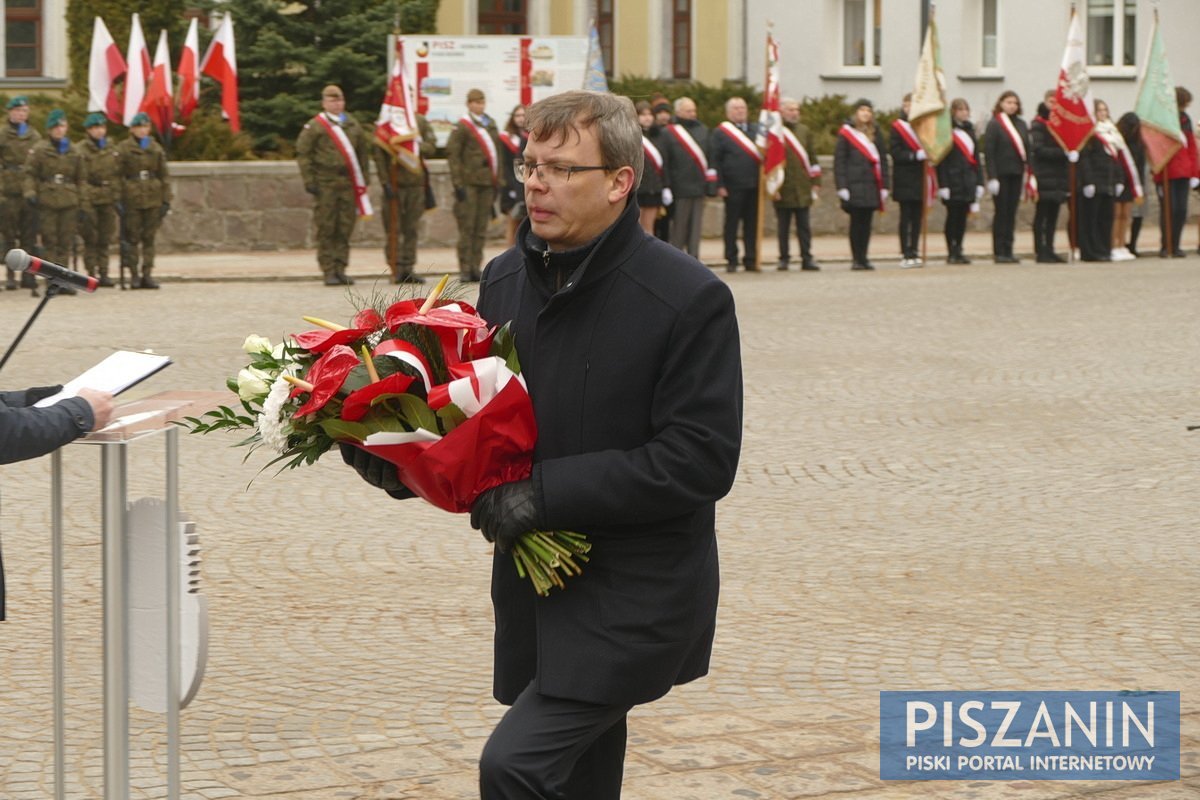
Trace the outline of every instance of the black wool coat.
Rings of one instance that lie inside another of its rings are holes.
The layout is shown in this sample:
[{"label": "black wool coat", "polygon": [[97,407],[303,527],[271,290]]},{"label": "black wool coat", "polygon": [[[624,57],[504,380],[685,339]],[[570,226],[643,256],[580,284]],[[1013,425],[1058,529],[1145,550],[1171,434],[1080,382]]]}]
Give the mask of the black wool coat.
[{"label": "black wool coat", "polygon": [[1108,154],[1103,142],[1098,135],[1093,135],[1082,148],[1077,169],[1076,180],[1079,188],[1089,185],[1096,185],[1096,195],[1115,195],[1115,184],[1123,181],[1125,177],[1117,161]]},{"label": "black wool coat", "polygon": [[547,528],[584,532],[594,545],[581,576],[569,578],[566,588],[540,599],[516,573],[509,555],[495,555],[491,588],[496,620],[494,694],[500,702],[511,703],[530,682],[544,695],[595,703],[632,704],[648,702],[707,672],[714,632],[719,583],[714,504],[731,489],[739,456],[742,422],[742,377],[737,323],[730,289],[693,258],[641,231],[636,204],[630,203],[582,262],[565,276],[531,239],[528,219],[517,232],[524,247],[511,248],[488,264],[480,285],[479,313],[493,325],[511,320],[522,371],[532,398],[538,429],[532,480]]},{"label": "black wool coat", "polygon": [[917,150],[912,149],[903,136],[893,128],[889,135],[889,141],[892,171],[892,184],[891,199],[900,202],[920,201],[923,196],[924,178],[926,167],[926,162],[917,160]]},{"label": "black wool coat", "polygon": [[1039,114],[1030,127],[1030,152],[1031,164],[1038,187],[1038,193],[1041,200],[1062,203],[1069,198],[1069,164],[1066,153],[1051,133],[1047,125],[1049,111],[1043,104],[1039,109]]},{"label": "black wool coat", "polygon": [[[984,184],[982,160],[978,147],[974,150],[974,165],[955,143],[937,166],[938,188],[949,188],[951,192],[949,202],[960,203],[971,203],[977,200],[977,188]],[[969,121],[954,124],[956,129],[964,131],[975,141],[974,125]]]},{"label": "black wool coat", "polygon": [[[834,158],[835,183],[838,190],[849,189],[850,198],[848,203],[842,202],[843,207],[870,208],[880,208],[879,187],[876,182],[874,167],[869,159],[840,133],[837,136]],[[874,140],[875,147],[881,157],[882,185],[885,189],[889,184],[887,151],[882,133],[876,125]]]},{"label": "black wool coat", "polygon": [[[706,196],[707,184],[705,173],[699,166],[688,148],[683,145],[672,131],[664,128],[659,140],[659,145],[669,166],[668,184],[676,198],[694,198]],[[679,120],[678,122],[691,136],[707,159],[709,131],[703,124],[695,120]]]},{"label": "black wool coat", "polygon": [[[991,179],[1025,175],[1026,164],[1003,125],[994,116],[985,130],[983,146],[987,178]],[[1030,149],[1030,144],[1027,126],[1022,118],[1015,116],[1010,116],[1013,126],[1021,140],[1027,159]]]},{"label": "black wool coat", "polygon": [[[753,189],[758,187],[761,162],[749,153],[728,133],[719,126],[709,132],[709,151],[708,158],[710,166],[717,171],[717,187],[729,190]],[[755,141],[758,132],[756,123],[748,123],[743,132],[751,142]]]}]

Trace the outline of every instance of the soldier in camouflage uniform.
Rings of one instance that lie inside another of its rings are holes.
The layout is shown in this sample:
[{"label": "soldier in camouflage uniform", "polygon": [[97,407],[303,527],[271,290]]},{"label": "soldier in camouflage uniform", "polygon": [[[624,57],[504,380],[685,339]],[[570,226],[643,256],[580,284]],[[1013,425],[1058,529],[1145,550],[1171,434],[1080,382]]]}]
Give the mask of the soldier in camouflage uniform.
[{"label": "soldier in camouflage uniform", "polygon": [[[69,267],[82,200],[81,196],[87,177],[85,164],[77,147],[73,147],[67,134],[68,126],[65,112],[55,108],[48,114],[46,125],[48,139],[39,142],[28,155],[24,178],[24,196],[26,203],[37,209],[38,214],[43,256],[49,261]],[[74,289],[59,287],[65,293],[74,295]]]},{"label": "soldier in camouflage uniform", "polygon": [[85,245],[84,263],[89,276],[98,277],[100,287],[112,287],[114,283],[109,276],[109,247],[116,229],[117,216],[116,207],[121,201],[120,156],[117,147],[108,141],[105,115],[96,111],[85,118],[86,137],[77,144],[86,168],[87,182],[84,186],[80,226]]},{"label": "soldier in camouflage uniform", "polygon": [[[361,176],[364,191],[368,179],[370,139],[356,119],[346,113],[344,96],[339,86],[329,85],[322,90],[322,112],[306,123],[297,140],[296,147],[297,160],[305,190],[315,197],[314,211],[317,239],[317,258],[326,285],[332,286],[353,284],[346,274],[349,255],[349,244],[359,213],[353,170],[335,141],[335,128],[344,133]],[[363,212],[364,217],[370,213],[368,204]]]},{"label": "soldier in camouflage uniform", "polygon": [[[29,153],[41,138],[40,134],[28,124],[29,108],[25,96],[15,96],[7,103],[8,121],[0,138],[0,188],[3,194],[0,203],[0,251],[20,247],[34,254],[38,254],[36,210],[24,201],[24,166]],[[20,284],[25,288],[34,288],[36,284],[32,275],[23,272]],[[14,271],[7,270],[6,289],[17,289]]]},{"label": "soldier in camouflage uniform", "polygon": [[417,170],[407,167],[387,148],[377,141],[377,147],[373,148],[373,157],[386,202],[381,212],[385,233],[385,257],[390,268],[394,267],[394,279],[396,283],[423,283],[424,279],[412,273],[416,258],[418,222],[425,209],[425,188],[428,178],[424,159],[435,155],[436,139],[432,127],[423,115],[416,115],[420,141]]},{"label": "soldier in camouflage uniform", "polygon": [[155,253],[155,238],[162,221],[170,210],[171,194],[166,154],[162,147],[150,135],[151,121],[146,113],[137,113],[130,124],[130,137],[118,145],[122,199],[118,212],[123,214],[124,234],[127,244],[121,256],[130,272],[131,289],[158,289],[159,285],[152,277]]},{"label": "soldier in camouflage uniform", "polygon": [[495,122],[484,113],[486,98],[480,89],[471,89],[467,96],[468,114],[458,122],[447,143],[447,160],[455,195],[454,212],[459,231],[457,251],[461,280],[478,282],[488,221],[494,216],[494,204],[499,183],[499,160],[506,151],[500,146]]}]

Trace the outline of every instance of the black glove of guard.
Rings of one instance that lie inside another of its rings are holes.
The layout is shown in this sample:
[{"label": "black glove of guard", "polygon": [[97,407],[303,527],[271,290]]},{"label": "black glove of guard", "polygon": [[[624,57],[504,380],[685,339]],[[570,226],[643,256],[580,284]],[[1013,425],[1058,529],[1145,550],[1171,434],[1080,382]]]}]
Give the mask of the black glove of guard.
[{"label": "black glove of guard", "polygon": [[116,212],[119,216],[123,216],[125,212],[125,207],[123,202],[117,202],[115,205]]},{"label": "black glove of guard", "polygon": [[26,197],[26,203],[32,208],[36,208],[38,205],[38,199],[36,196]]},{"label": "black glove of guard", "polygon": [[62,385],[52,385],[54,386],[35,387],[27,389],[25,393],[25,406],[32,406],[41,400],[54,395],[62,390]]},{"label": "black glove of guard", "polygon": [[389,184],[385,183],[383,186],[383,192],[385,199],[390,200],[393,198],[395,193],[392,188]]},{"label": "black glove of guard", "polygon": [[359,447],[344,443],[339,443],[339,448],[344,462],[352,467],[366,483],[391,493],[399,492],[411,497],[411,492],[399,481],[395,465]]},{"label": "black glove of guard", "polygon": [[160,221],[166,217],[169,213],[171,208],[169,202],[163,202],[160,207]]},{"label": "black glove of guard", "polygon": [[304,187],[306,192],[312,195],[317,195],[319,190],[317,184],[308,184]]},{"label": "black glove of guard", "polygon": [[465,189],[458,187],[454,187],[454,196],[457,202],[465,202],[467,196]]},{"label": "black glove of guard", "polygon": [[519,536],[527,532],[543,528],[532,480],[527,479],[500,485],[486,491],[477,498],[471,510],[471,526],[481,531],[485,539],[495,543],[500,552],[508,553]]}]

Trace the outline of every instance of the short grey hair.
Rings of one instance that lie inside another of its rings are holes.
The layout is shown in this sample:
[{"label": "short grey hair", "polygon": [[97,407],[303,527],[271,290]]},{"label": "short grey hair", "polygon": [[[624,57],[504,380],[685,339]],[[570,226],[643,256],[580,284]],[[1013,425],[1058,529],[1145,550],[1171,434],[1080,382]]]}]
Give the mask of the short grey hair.
[{"label": "short grey hair", "polygon": [[744,98],[738,96],[727,98],[724,107],[727,116],[734,103],[740,102],[744,105],[748,105]]},{"label": "short grey hair", "polygon": [[681,109],[685,103],[691,103],[695,105],[694,101],[689,97],[684,96],[677,98],[674,102],[674,109],[677,114]]},{"label": "short grey hair", "polygon": [[783,97],[780,101],[780,108],[787,106],[795,106],[799,108],[801,105],[799,101],[795,98],[791,97]]},{"label": "short grey hair", "polygon": [[560,144],[565,143],[569,135],[594,127],[604,166],[614,169],[627,166],[632,168],[635,174],[634,191],[641,181],[644,164],[641,127],[632,101],[628,97],[605,93],[581,90],[572,90],[553,95],[535,103],[527,109],[527,126],[531,137],[544,141],[556,136]]}]

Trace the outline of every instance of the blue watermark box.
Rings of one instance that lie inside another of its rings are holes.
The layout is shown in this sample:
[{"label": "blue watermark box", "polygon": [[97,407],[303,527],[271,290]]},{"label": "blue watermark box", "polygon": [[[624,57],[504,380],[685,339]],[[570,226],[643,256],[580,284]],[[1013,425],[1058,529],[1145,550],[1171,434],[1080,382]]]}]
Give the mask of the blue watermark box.
[{"label": "blue watermark box", "polygon": [[880,696],[880,777],[884,780],[1179,780],[1180,774],[1180,692],[1086,691],[1049,692],[1019,691],[881,691]]}]

